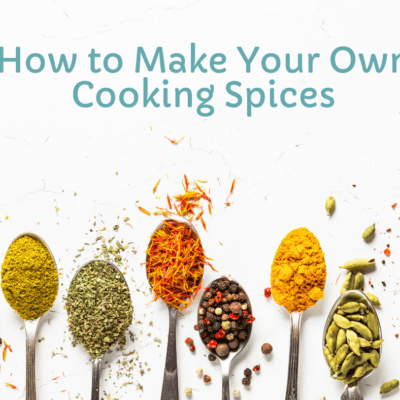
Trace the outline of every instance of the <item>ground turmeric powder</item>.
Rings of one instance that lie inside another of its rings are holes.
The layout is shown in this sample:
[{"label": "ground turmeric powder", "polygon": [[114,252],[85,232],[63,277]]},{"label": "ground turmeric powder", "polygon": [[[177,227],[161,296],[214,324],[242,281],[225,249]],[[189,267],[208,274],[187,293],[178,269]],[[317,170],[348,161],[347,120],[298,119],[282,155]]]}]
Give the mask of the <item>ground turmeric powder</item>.
[{"label": "ground turmeric powder", "polygon": [[296,311],[300,312],[316,304],[316,301],[324,297],[324,290],[326,275],[326,266],[324,256],[318,239],[306,228],[299,228],[290,232],[282,241],[277,251],[272,265],[271,276],[272,295],[277,304],[285,306],[288,312]]}]

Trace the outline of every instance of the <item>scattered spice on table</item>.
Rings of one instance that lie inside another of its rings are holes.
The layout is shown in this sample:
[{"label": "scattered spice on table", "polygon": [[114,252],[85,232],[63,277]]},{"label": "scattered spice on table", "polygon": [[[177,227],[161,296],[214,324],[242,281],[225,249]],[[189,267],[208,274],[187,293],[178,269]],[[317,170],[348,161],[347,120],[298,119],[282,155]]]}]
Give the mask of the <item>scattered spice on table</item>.
[{"label": "scattered spice on table", "polygon": [[203,382],[207,384],[207,383],[211,382],[212,378],[208,375],[204,375],[203,378]]},{"label": "scattered spice on table", "polygon": [[271,276],[272,292],[273,297],[277,304],[285,306],[289,313],[293,311],[300,312],[316,304],[316,301],[324,297],[324,290],[326,275],[326,266],[324,256],[318,239],[306,228],[300,228],[292,231],[283,239],[276,253],[272,266]]},{"label": "scattered spice on table", "polygon": [[389,248],[387,248],[384,250],[384,254],[387,256],[390,256],[391,254],[391,250],[390,252]]},{"label": "scattered spice on table", "polygon": [[146,269],[149,282],[154,291],[154,301],[161,299],[167,304],[178,309],[182,310],[189,306],[200,289],[205,265],[208,265],[215,271],[205,254],[199,239],[187,224],[172,220],[165,220],[162,228],[153,233],[147,251]]},{"label": "scattered spice on table", "polygon": [[69,329],[74,337],[73,345],[81,343],[91,356],[97,358],[113,347],[117,341],[122,346],[126,343],[125,332],[132,322],[133,310],[129,289],[121,275],[108,262],[99,260],[91,262],[82,268],[77,274],[70,286],[65,307],[68,313],[68,319]]},{"label": "scattered spice on table", "polygon": [[264,289],[264,295],[266,298],[270,298],[271,296],[271,289],[272,288],[268,287]]},{"label": "scattered spice on table", "polygon": [[52,256],[46,247],[38,240],[30,236],[22,236],[16,240],[10,245],[2,265],[1,275],[2,279],[1,285],[5,298],[10,305],[20,316],[23,320],[35,320],[47,312],[52,306],[56,298],[58,291],[58,276],[56,267]]},{"label": "scattered spice on table", "polygon": [[174,139],[169,139],[168,137],[164,136],[165,138],[169,140],[172,144],[176,145],[180,144],[178,143],[184,139],[184,137],[183,137],[177,141]]},{"label": "scattered spice on table", "polygon": [[8,383],[5,383],[5,385],[13,389],[15,389],[19,390],[16,386]]},{"label": "scattered spice on table", "polygon": [[230,202],[228,202],[229,197],[232,195],[236,182],[236,179],[234,179],[231,186],[230,192],[226,199],[225,205],[229,206],[231,205]]},{"label": "scattered spice on table", "polygon": [[272,353],[273,349],[272,345],[268,343],[264,343],[261,348],[262,353],[266,355],[268,355]]},{"label": "scattered spice on table", "polygon": [[186,388],[185,387],[184,392],[187,396],[191,396],[192,394],[192,389],[190,388]]},{"label": "scattered spice on table", "polygon": [[159,184],[161,180],[160,178],[153,189],[153,195],[155,193]]},{"label": "scattered spice on table", "polygon": [[260,371],[260,364],[257,365],[253,367],[253,371],[256,372]]}]

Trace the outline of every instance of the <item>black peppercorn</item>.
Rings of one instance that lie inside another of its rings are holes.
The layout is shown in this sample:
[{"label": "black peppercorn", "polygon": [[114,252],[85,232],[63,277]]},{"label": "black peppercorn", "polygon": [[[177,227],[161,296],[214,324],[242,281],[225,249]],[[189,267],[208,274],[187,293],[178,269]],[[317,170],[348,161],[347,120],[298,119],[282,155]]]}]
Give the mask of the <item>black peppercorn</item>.
[{"label": "black peppercorn", "polygon": [[207,312],[214,314],[215,312],[215,308],[211,307],[210,306],[207,310]]},{"label": "black peppercorn", "polygon": [[216,359],[216,358],[213,354],[209,354],[208,357],[209,361],[215,361]]},{"label": "black peppercorn", "polygon": [[200,320],[198,324],[200,328],[205,328],[206,324],[207,325],[205,321],[204,320]]},{"label": "black peppercorn", "polygon": [[250,379],[246,378],[243,378],[242,380],[242,384],[245,386],[250,386],[251,382]]},{"label": "black peppercorn", "polygon": [[244,375],[247,377],[250,377],[252,374],[252,370],[248,368],[247,367],[244,371]]},{"label": "black peppercorn", "polygon": [[239,300],[239,296],[237,294],[233,294],[232,297],[232,301],[238,301]]},{"label": "black peppercorn", "polygon": [[214,281],[211,285],[211,288],[216,289],[218,288],[218,283]]},{"label": "black peppercorn", "polygon": [[207,328],[207,331],[211,333],[214,331],[213,328],[212,324],[211,326],[210,324]]},{"label": "black peppercorn", "polygon": [[210,292],[213,298],[214,297],[216,296],[216,290],[214,289],[210,289],[210,290],[209,294]]},{"label": "black peppercorn", "polygon": [[200,329],[199,324],[195,324],[194,326],[194,330],[199,331]]},{"label": "black peppercorn", "polygon": [[239,332],[238,337],[241,340],[245,340],[247,336],[247,332],[243,330]]},{"label": "black peppercorn", "polygon": [[212,296],[213,295],[209,292],[206,292],[204,296],[204,300],[210,300]]},{"label": "black peppercorn", "polygon": [[229,313],[230,311],[230,304],[223,304],[222,308],[225,313]]},{"label": "black peppercorn", "polygon": [[215,322],[212,327],[213,327],[214,332],[215,331],[219,331],[221,327],[221,324],[219,322]]},{"label": "black peppercorn", "polygon": [[233,350],[237,349],[238,345],[239,347],[239,342],[237,338],[234,338],[233,340],[229,342],[229,347]]},{"label": "black peppercorn", "polygon": [[244,292],[241,292],[238,294],[238,298],[240,302],[245,302],[247,298]]},{"label": "black peppercorn", "polygon": [[236,285],[230,285],[229,287],[229,291],[232,293],[236,293],[236,292],[238,288]]},{"label": "black peppercorn", "polygon": [[225,281],[220,281],[218,284],[218,288],[222,291],[226,290],[228,286],[228,283]]},{"label": "black peppercorn", "polygon": [[201,305],[203,308],[207,308],[208,306],[208,301],[203,301],[201,304]]},{"label": "black peppercorn", "polygon": [[203,341],[205,345],[207,345],[211,339],[209,338],[211,337],[206,336],[208,337],[203,338]]},{"label": "black peppercorn", "polygon": [[232,321],[231,324],[231,330],[237,330],[238,326],[238,323],[236,321]]}]

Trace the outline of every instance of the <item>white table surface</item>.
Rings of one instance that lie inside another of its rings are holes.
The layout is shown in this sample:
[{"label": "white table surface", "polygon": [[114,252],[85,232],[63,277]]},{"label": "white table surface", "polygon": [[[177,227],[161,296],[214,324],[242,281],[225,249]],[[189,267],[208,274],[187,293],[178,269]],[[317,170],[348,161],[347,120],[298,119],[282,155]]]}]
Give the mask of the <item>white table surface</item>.
[{"label": "white table surface", "polygon": [[[8,66],[0,78],[0,262],[15,235],[33,230],[48,242],[64,275],[60,293],[52,310],[45,315],[36,349],[37,400],[90,397],[91,369],[89,357],[81,347],[72,348],[67,331],[67,317],[62,300],[69,282],[78,248],[98,235],[89,232],[96,217],[98,230],[106,225],[105,237],[113,236],[112,226],[121,224],[117,237],[133,243],[138,253],[128,255],[128,274],[135,310],[135,344],[129,341],[125,351],[137,351],[139,356],[133,380],[144,386],[143,392],[132,385],[120,389],[125,378],[116,379],[117,360],[122,358],[119,352],[107,356],[102,375],[102,397],[156,399],[160,396],[167,340],[168,312],[161,303],[147,305],[150,299],[142,262],[148,239],[161,217],[148,217],[136,209],[136,201],[149,212],[166,205],[166,194],[180,194],[183,174],[192,179],[207,180],[214,206],[212,217],[205,213],[208,233],[197,223],[206,251],[221,275],[230,274],[241,282],[251,297],[256,319],[246,356],[232,366],[230,388],[242,390],[242,399],[284,399],[286,387],[289,337],[289,317],[287,311],[262,295],[265,287],[270,286],[270,266],[279,243],[290,230],[306,226],[319,238],[326,260],[328,272],[324,299],[305,314],[301,334],[299,400],[339,399],[343,386],[330,378],[321,350],[322,331],[329,309],[337,297],[345,275],[338,268],[345,260],[361,257],[376,257],[377,268],[366,275],[366,283],[371,278],[374,289],[366,288],[380,297],[383,305],[379,310],[385,341],[380,369],[361,385],[366,400],[378,399],[379,386],[388,379],[400,378],[399,358],[400,340],[394,337],[400,330],[398,298],[399,286],[400,205],[394,211],[390,205],[400,201],[399,126],[400,115],[398,77],[387,69],[382,73],[361,74],[359,61],[354,72],[344,75],[333,72],[329,62],[330,53],[338,46],[349,46],[357,53],[399,54],[399,5],[391,1],[287,1],[283,2],[195,1],[20,1],[0,3],[0,44],[11,57],[20,45],[23,61],[30,53],[78,54],[77,66],[71,74],[45,72],[31,75],[23,65],[20,75]],[[140,84],[145,75],[156,88],[168,77],[170,88],[215,85],[215,114],[208,118],[199,117],[194,108],[124,108],[118,105],[108,108],[77,108],[72,99],[73,85],[82,80],[91,80],[97,89],[108,86],[116,90]],[[261,87],[268,91],[270,78],[276,79],[276,88],[334,87],[334,108],[259,108],[248,118],[243,107],[236,110],[225,107],[225,83],[239,79],[245,88]],[[221,394],[220,367],[207,361],[206,351],[194,329],[197,301],[178,323],[178,356],[180,397],[184,400],[184,387],[193,387],[192,399],[219,399]],[[168,60],[171,53],[182,52],[189,58],[190,42],[195,42],[199,52],[226,54],[228,71],[223,74],[134,74],[136,47],[143,46],[150,52],[162,45]],[[0,294],[0,336],[12,345],[14,351],[0,367],[0,399],[14,400],[25,397],[25,333],[23,323]],[[278,54],[321,53],[314,73],[289,74],[282,70],[272,76],[261,70],[260,57],[270,51]],[[87,55],[93,47],[103,54],[118,52],[124,59],[124,68],[118,74],[89,73]],[[252,73],[248,75],[235,47],[242,46],[250,52],[255,45],[261,48]],[[241,385],[244,368],[262,364],[248,389]],[[378,233],[369,245],[360,238],[364,229],[375,221]],[[337,210],[329,219],[323,207],[328,195],[336,197]],[[207,387],[194,371],[199,366],[214,379]],[[229,207],[223,206],[233,179],[238,179]],[[270,357],[262,355],[259,347],[267,341],[275,348]],[[193,336],[198,351],[190,353],[183,340]],[[175,147],[163,137],[185,138]],[[207,268],[205,283],[219,276]],[[387,258],[381,253],[389,243],[393,255]],[[89,248],[78,261],[82,263],[93,255]],[[144,376],[140,375],[139,361],[148,363]],[[68,358],[50,356],[61,348]],[[133,229],[120,222],[128,215]],[[5,382],[18,386],[15,391],[5,386]],[[151,190],[161,177],[155,196]],[[163,341],[160,346],[152,340],[156,337]],[[398,390],[390,398],[399,398]]]}]

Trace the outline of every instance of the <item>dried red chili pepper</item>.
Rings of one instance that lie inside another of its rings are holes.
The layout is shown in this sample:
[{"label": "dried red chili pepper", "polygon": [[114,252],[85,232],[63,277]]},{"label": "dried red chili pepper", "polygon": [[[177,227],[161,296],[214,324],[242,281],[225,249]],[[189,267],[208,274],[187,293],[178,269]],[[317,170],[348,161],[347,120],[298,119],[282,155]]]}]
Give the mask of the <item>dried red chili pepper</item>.
[{"label": "dried red chili pepper", "polygon": [[193,340],[189,337],[185,340],[185,344],[189,345],[190,347],[193,343]]},{"label": "dried red chili pepper", "polygon": [[208,326],[209,325],[212,323],[206,319],[208,318],[204,318],[204,320]]},{"label": "dried red chili pepper", "polygon": [[253,317],[250,313],[246,318],[246,320],[245,318],[246,323],[253,323],[255,321],[255,317]]},{"label": "dried red chili pepper", "polygon": [[259,364],[255,366],[253,368],[254,373],[255,372],[260,371],[260,364]]},{"label": "dried red chili pepper", "polygon": [[189,348],[190,351],[193,352],[194,352],[196,348],[195,347],[194,345],[191,345]]},{"label": "dried red chili pepper", "polygon": [[215,302],[218,304],[223,300],[223,296],[222,292],[218,291],[215,297],[214,298]]},{"label": "dried red chili pepper", "polygon": [[217,339],[220,339],[224,337],[225,337],[226,333],[226,331],[225,330],[221,328],[215,335],[216,340]]},{"label": "dried red chili pepper", "polygon": [[238,320],[240,318],[240,314],[238,314],[230,313],[229,316],[232,320]]},{"label": "dried red chili pepper", "polygon": [[216,348],[217,346],[217,341],[212,339],[208,344],[211,348]]},{"label": "dried red chili pepper", "polygon": [[264,296],[267,298],[271,297],[271,289],[272,288],[269,287],[265,288],[264,292]]}]

